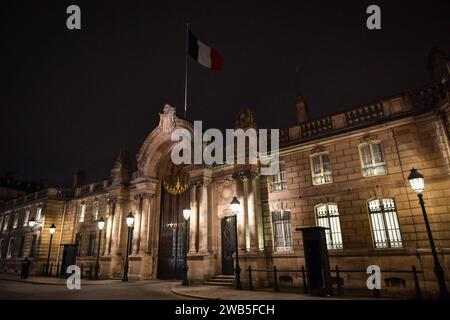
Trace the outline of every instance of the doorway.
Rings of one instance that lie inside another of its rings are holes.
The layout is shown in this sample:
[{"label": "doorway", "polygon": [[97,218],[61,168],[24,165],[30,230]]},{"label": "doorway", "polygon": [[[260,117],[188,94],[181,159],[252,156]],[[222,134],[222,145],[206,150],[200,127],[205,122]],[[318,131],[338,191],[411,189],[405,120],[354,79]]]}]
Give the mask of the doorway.
[{"label": "doorway", "polygon": [[221,220],[221,235],[222,257],[222,275],[234,275],[234,262],[233,255],[236,251],[236,238],[235,221],[236,217],[232,216],[226,217]]},{"label": "doorway", "polygon": [[162,187],[161,202],[160,233],[159,238],[157,277],[159,279],[181,279],[183,275],[184,259],[184,250],[185,246],[184,241],[184,237],[186,225],[182,212],[186,205],[188,200],[186,193],[178,194],[171,194]]}]

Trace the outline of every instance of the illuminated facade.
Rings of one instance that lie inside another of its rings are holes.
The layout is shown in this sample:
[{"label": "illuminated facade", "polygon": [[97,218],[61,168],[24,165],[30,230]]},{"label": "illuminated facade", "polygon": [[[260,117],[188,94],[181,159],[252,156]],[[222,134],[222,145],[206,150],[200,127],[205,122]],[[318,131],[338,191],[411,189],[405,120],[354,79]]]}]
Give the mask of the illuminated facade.
[{"label": "illuminated facade", "polygon": [[[236,195],[242,208],[237,216],[237,242],[242,268],[266,269],[276,265],[278,269],[300,270],[304,262],[302,234],[294,229],[304,226],[325,226],[331,266],[337,265],[342,269],[364,269],[373,264],[391,270],[410,270],[412,265],[425,272],[420,280],[428,291],[437,290],[428,239],[416,194],[411,190],[407,178],[411,167],[419,168],[426,178],[424,196],[440,260],[449,280],[450,272],[450,113],[448,80],[426,88],[409,92],[344,112],[312,120],[308,119],[307,104],[300,96],[297,102],[298,121],[296,125],[280,131],[280,173],[271,177],[261,176],[257,165],[189,165],[181,167],[171,164],[170,152],[174,145],[169,136],[175,128],[185,128],[192,133],[192,124],[176,115],[174,108],[166,105],[160,116],[160,123],[148,136],[136,157],[138,171],[131,171],[131,160],[125,151],[121,151],[109,179],[89,184],[77,184],[70,189],[51,188],[7,201],[0,211],[1,270],[9,272],[18,271],[21,259],[26,256],[33,258],[33,273],[39,273],[47,258],[51,223],[57,226],[49,259],[56,267],[62,263],[65,246],[76,244],[76,263],[86,267],[95,265],[98,242],[97,220],[102,216],[106,222],[100,245],[100,274],[102,278],[122,276],[128,240],[125,218],[130,211],[135,217],[130,246],[129,279],[181,279],[185,245],[188,252],[189,280],[193,283],[201,283],[216,275],[232,275],[235,239],[231,219],[230,201]],[[238,116],[235,127],[248,128],[257,126],[250,111],[244,108]],[[342,275],[345,285],[364,287],[368,275]],[[383,274],[383,279],[396,278],[411,291],[413,278],[407,274]],[[181,211],[188,206],[192,209],[187,244],[183,236],[186,225]],[[280,272],[281,276],[297,285],[302,281],[298,272]],[[271,274],[257,273],[254,277],[255,284],[262,285],[271,281]],[[30,227],[27,222],[32,216],[37,220],[36,226]],[[248,276],[243,270],[242,279],[244,285]]]}]

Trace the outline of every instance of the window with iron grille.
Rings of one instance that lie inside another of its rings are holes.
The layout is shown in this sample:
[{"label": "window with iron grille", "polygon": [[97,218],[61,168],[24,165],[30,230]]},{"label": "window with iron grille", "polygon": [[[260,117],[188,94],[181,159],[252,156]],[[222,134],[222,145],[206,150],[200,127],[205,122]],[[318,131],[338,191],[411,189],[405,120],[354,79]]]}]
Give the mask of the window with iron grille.
[{"label": "window with iron grille", "polygon": [[316,225],[327,228],[325,232],[328,250],[332,250],[343,249],[343,245],[341,229],[340,224],[339,213],[337,204],[332,203],[320,204],[315,207],[316,219]]},{"label": "window with iron grille", "polygon": [[6,258],[8,259],[12,257],[12,253],[14,244],[14,239],[12,238],[10,238],[9,245],[8,244],[7,254]]},{"label": "window with iron grille", "polygon": [[33,235],[32,238],[30,250],[29,256],[30,258],[35,257],[36,244],[37,240],[37,235]]},{"label": "window with iron grille", "polygon": [[96,234],[95,232],[91,232],[89,236],[89,241],[88,245],[87,256],[94,256],[94,250],[95,246]]},{"label": "window with iron grille", "polygon": [[387,174],[386,164],[385,163],[381,143],[379,142],[372,142],[363,144],[359,147],[362,165],[363,175],[364,177],[370,176],[383,175]]},{"label": "window with iron grille", "polygon": [[276,252],[292,251],[293,249],[292,233],[291,216],[291,212],[288,210],[279,210],[281,211],[276,211],[272,213],[272,217],[274,236],[274,248]]},{"label": "window with iron grille", "polygon": [[272,190],[275,191],[283,190],[287,189],[286,172],[285,162],[279,162],[279,172],[276,174],[271,177],[273,177],[272,186]]},{"label": "window with iron grille", "polygon": [[25,212],[23,223],[23,225],[24,227],[28,226],[29,217],[30,215],[30,211],[27,209]]},{"label": "window with iron grille", "polygon": [[18,257],[22,257],[23,255],[24,246],[25,240],[25,236],[21,236],[19,247],[18,253]]},{"label": "window with iron grille", "polygon": [[390,198],[382,198],[380,199],[375,199],[368,202],[368,206],[374,242],[376,248],[386,248],[391,247],[398,248],[403,246],[397,215],[394,199]]},{"label": "window with iron grille", "polygon": [[97,220],[98,219],[99,209],[99,202],[97,201],[96,200],[93,204],[93,210],[92,214],[93,220]]},{"label": "window with iron grille", "polygon": [[325,184],[333,182],[331,168],[330,158],[328,153],[324,152],[310,156],[311,169],[313,185],[318,185]]},{"label": "window with iron grille", "polygon": [[77,233],[75,237],[75,243],[77,246],[77,256],[81,256],[81,249],[82,241],[82,237],[81,233]]}]

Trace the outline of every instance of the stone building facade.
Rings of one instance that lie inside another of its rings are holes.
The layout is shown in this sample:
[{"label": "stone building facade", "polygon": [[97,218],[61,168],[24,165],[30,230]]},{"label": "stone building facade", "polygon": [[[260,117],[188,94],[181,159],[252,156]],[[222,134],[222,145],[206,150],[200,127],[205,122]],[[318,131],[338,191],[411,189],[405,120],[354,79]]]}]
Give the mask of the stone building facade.
[{"label": "stone building facade", "polygon": [[[236,239],[242,268],[267,269],[276,265],[281,271],[279,276],[301,285],[300,269],[305,264],[302,235],[296,228],[316,225],[328,227],[327,243],[331,267],[337,265],[342,269],[364,270],[370,265],[378,265],[382,270],[410,270],[412,265],[425,272],[420,280],[427,291],[437,291],[437,286],[429,244],[417,195],[412,191],[407,178],[411,167],[419,168],[425,177],[425,201],[440,260],[448,280],[450,276],[450,113],[448,80],[442,81],[425,88],[408,92],[343,112],[315,119],[309,119],[306,101],[299,95],[296,106],[299,117],[296,125],[280,130],[280,172],[273,176],[261,176],[259,165],[173,165],[169,155],[176,142],[171,141],[171,134],[175,128],[183,128],[192,133],[194,128],[190,122],[176,115],[173,107],[166,105],[160,115],[160,123],[148,136],[136,157],[138,169],[133,172],[130,158],[125,151],[121,151],[108,179],[67,189],[51,188],[6,201],[0,212],[0,266],[2,272],[17,272],[22,258],[28,255],[33,261],[33,272],[38,273],[48,254],[50,235],[48,231],[51,224],[56,226],[49,258],[55,266],[62,263],[65,245],[76,245],[76,264],[90,266],[95,264],[100,239],[100,274],[102,278],[120,277],[123,271],[128,240],[127,216],[130,211],[135,217],[129,250],[129,277],[136,279],[180,279],[186,249],[190,283],[201,283],[216,275],[233,273],[234,246]],[[256,128],[255,118],[248,109],[243,109],[235,122],[238,128]],[[365,287],[366,273],[342,275],[345,286]],[[411,274],[383,273],[383,279],[396,278],[410,291],[413,287]],[[241,209],[237,215],[237,239],[234,235],[230,203],[234,195],[239,199]],[[273,280],[269,272],[253,275],[256,285],[265,285]],[[182,210],[189,206],[192,212],[189,225],[183,220]],[[107,222],[99,240],[97,224],[101,216]],[[38,224],[31,228],[26,222],[34,216]],[[243,284],[247,282],[247,273],[242,272]],[[187,240],[182,236],[189,227]]]}]

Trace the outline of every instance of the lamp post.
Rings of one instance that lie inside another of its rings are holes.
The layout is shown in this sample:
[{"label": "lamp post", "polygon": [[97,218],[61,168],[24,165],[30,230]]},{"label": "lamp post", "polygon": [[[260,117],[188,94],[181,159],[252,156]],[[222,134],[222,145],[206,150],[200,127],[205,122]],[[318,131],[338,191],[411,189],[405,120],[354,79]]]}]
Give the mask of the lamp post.
[{"label": "lamp post", "polygon": [[34,217],[31,217],[28,222],[29,227],[33,228],[36,224],[36,221]]},{"label": "lamp post", "polygon": [[128,280],[129,259],[129,252],[131,236],[131,230],[134,223],[134,217],[131,212],[127,215],[126,220],[126,221],[128,228],[128,236],[126,253],[126,257],[123,276],[122,281],[127,282]]},{"label": "lamp post", "polygon": [[431,249],[434,262],[434,271],[438,281],[439,287],[439,296],[442,298],[448,297],[448,293],[445,281],[444,271],[441,266],[438,258],[434,241],[432,233],[426,211],[425,204],[422,193],[424,190],[424,176],[418,172],[416,168],[412,168],[408,177],[408,179],[414,192],[416,192],[418,196],[421,207]]},{"label": "lamp post", "polygon": [[236,258],[235,269],[235,289],[237,290],[242,290],[240,277],[241,269],[239,263],[238,241],[238,234],[237,230],[238,226],[237,221],[237,216],[240,211],[240,203],[237,198],[238,197],[234,196],[231,202],[230,207],[234,217],[234,221],[235,243],[235,254]]},{"label": "lamp post", "polygon": [[51,248],[53,236],[54,232],[55,234],[56,228],[54,224],[53,223],[50,227],[49,231],[50,233],[50,238],[48,254],[47,260],[46,271],[46,275],[49,276],[49,264],[50,260]]},{"label": "lamp post", "polygon": [[188,242],[188,232],[191,213],[191,210],[189,206],[187,208],[183,209],[183,216],[185,220],[185,224],[184,243],[184,263],[183,274],[182,285],[187,286],[189,285],[188,274],[187,254]]},{"label": "lamp post", "polygon": [[98,246],[97,256],[95,268],[95,279],[98,280],[99,278],[99,267],[100,269],[99,261],[100,253],[101,241],[101,237],[102,231],[105,225],[105,221],[104,220],[101,216],[98,222],[99,235]]}]

